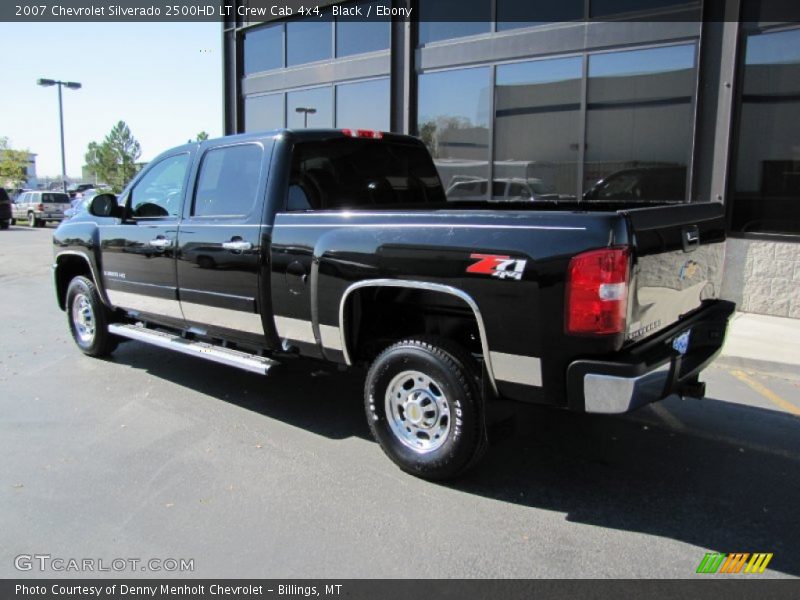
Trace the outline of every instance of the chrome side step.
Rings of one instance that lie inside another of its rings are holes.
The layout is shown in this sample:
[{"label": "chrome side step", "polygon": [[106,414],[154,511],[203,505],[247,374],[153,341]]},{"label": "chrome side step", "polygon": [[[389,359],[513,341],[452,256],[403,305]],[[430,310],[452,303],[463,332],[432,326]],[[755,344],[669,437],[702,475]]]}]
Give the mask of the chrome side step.
[{"label": "chrome side step", "polygon": [[278,363],[274,360],[240,351],[214,345],[209,343],[185,339],[178,335],[146,328],[140,325],[124,324],[109,324],[110,333],[163,348],[206,359],[211,361],[264,375],[270,368]]}]

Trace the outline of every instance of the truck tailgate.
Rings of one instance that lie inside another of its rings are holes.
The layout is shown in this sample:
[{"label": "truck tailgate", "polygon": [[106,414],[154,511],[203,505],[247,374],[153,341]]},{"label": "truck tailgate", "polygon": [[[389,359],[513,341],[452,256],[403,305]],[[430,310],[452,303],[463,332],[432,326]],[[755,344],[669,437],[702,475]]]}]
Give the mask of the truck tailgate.
[{"label": "truck tailgate", "polygon": [[721,203],[693,203],[624,210],[619,212],[627,217],[633,243],[635,261],[632,273],[628,310],[626,344],[631,344],[671,325],[687,314],[700,307],[703,301],[719,298],[725,252],[725,231],[724,208]]}]

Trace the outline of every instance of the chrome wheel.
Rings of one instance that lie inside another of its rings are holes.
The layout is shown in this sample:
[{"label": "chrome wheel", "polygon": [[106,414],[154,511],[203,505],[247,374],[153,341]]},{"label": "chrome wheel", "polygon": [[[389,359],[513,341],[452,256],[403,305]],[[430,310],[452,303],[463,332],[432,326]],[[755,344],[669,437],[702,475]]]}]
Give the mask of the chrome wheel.
[{"label": "chrome wheel", "polygon": [[411,370],[402,372],[393,378],[386,389],[385,412],[392,432],[404,445],[419,453],[429,453],[441,447],[446,440],[451,429],[450,406],[441,386],[425,373]]},{"label": "chrome wheel", "polygon": [[80,293],[75,296],[72,306],[72,320],[75,330],[76,335],[82,344],[91,344],[94,338],[95,334],[96,323],[94,313],[89,298],[85,295]]}]

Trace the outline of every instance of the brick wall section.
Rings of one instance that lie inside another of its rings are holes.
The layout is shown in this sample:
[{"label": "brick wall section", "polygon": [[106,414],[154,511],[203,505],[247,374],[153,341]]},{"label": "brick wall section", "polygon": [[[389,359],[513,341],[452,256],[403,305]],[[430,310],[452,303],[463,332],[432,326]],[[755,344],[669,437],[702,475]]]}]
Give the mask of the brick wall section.
[{"label": "brick wall section", "polygon": [[727,245],[722,297],[737,303],[738,311],[795,318],[800,319],[800,244],[794,243],[738,239],[728,239]]}]

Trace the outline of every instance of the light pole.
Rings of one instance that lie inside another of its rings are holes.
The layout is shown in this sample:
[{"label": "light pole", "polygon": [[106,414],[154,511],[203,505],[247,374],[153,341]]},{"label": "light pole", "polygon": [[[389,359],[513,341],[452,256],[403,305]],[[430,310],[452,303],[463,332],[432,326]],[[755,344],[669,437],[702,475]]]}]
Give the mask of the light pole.
[{"label": "light pole", "polygon": [[65,82],[58,80],[39,78],[36,83],[41,86],[46,87],[57,85],[58,89],[59,116],[60,126],[61,161],[61,170],[63,191],[66,192],[67,188],[66,181],[65,156],[64,129],[63,122],[63,113],[62,92],[61,88],[64,86],[70,89],[77,90],[83,86],[79,83],[75,82]]},{"label": "light pole", "polygon": [[304,113],[304,128],[307,128],[308,120],[308,114],[314,114],[318,111],[312,107],[298,107],[295,109],[297,113]]}]

